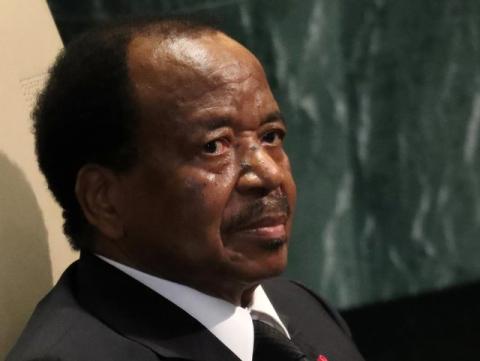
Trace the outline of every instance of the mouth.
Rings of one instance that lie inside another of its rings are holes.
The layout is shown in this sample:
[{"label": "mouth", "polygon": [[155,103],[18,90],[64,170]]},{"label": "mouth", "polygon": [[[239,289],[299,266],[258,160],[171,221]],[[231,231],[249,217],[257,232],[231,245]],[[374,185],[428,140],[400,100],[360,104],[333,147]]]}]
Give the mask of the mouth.
[{"label": "mouth", "polygon": [[230,230],[230,235],[234,234],[238,237],[240,237],[244,240],[250,240],[267,250],[274,250],[278,249],[287,243],[287,239],[286,224],[288,217],[286,214],[278,214],[276,215],[264,215],[261,217],[239,227]]},{"label": "mouth", "polygon": [[243,241],[250,241],[264,248],[271,249],[275,249],[279,248],[287,242],[287,229],[286,225],[289,219],[290,209],[287,198],[281,194],[277,194],[266,198],[260,199],[244,207],[223,224],[222,231],[228,238],[238,239],[239,238]]},{"label": "mouth", "polygon": [[264,215],[260,218],[252,221],[240,227],[235,231],[243,233],[249,233],[260,237],[269,238],[274,238],[281,239],[285,238],[286,233],[285,230],[285,224],[287,220],[287,214],[279,214],[277,215]]}]

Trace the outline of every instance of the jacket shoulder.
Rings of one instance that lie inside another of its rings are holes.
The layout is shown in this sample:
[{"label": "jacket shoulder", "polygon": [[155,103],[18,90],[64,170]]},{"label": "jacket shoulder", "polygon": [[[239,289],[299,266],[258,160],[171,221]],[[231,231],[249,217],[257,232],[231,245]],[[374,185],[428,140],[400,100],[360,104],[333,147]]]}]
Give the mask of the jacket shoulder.
[{"label": "jacket shoulder", "polygon": [[320,354],[332,360],[363,360],[352,340],[350,332],[346,324],[336,310],[332,307],[319,295],[301,283],[281,278],[276,278],[263,282],[262,286],[282,321],[286,326],[294,342],[313,359],[317,359]]},{"label": "jacket shoulder", "polygon": [[[283,278],[273,278],[262,283],[262,286],[266,291],[269,297],[273,299],[273,302],[278,303],[281,309],[295,310],[299,311],[298,306],[305,312],[317,311],[334,321],[341,330],[351,338],[351,333],[346,323],[337,311],[321,296],[300,282]],[[308,308],[304,307],[307,305],[311,306]]]},{"label": "jacket shoulder", "polygon": [[74,294],[74,264],[64,273],[59,281],[37,306],[16,344],[7,356],[6,361],[57,361],[106,360],[110,359],[121,360],[139,359],[144,360],[158,360],[153,352],[118,334],[84,309],[77,301]]}]

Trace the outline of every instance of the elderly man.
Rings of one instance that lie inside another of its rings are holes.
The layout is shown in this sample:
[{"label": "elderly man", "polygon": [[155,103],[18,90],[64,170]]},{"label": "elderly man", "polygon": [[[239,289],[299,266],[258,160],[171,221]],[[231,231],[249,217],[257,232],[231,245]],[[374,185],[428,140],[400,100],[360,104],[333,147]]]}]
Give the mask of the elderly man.
[{"label": "elderly man", "polygon": [[80,260],[68,268],[56,286],[39,305],[8,360],[156,360],[179,359],[205,361],[224,360],[308,360],[353,361],[361,359],[342,320],[313,293],[297,283],[272,278],[284,271],[296,194],[288,159],[283,147],[286,126],[259,62],[247,49],[221,32],[207,26],[176,20],[164,20],[117,26],[89,33],[67,47],[57,60],[34,114],[38,161],[52,192],[64,210],[65,228],[73,247],[81,251]]}]

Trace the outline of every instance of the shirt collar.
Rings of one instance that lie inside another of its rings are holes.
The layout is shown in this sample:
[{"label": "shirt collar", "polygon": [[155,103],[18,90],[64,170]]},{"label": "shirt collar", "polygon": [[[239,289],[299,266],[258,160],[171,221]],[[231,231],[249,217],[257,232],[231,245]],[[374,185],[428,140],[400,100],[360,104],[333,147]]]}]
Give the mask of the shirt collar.
[{"label": "shirt collar", "polygon": [[289,333],[287,329],[279,317],[277,313],[264,290],[260,285],[255,290],[253,296],[253,300],[250,306],[248,307],[249,311],[254,311],[258,313],[262,313],[272,318],[283,330],[285,334],[288,338],[291,338]]},{"label": "shirt collar", "polygon": [[253,324],[250,315],[250,310],[267,314],[275,320],[289,336],[288,332],[261,286],[257,287],[254,292],[251,305],[246,309],[232,304],[226,301],[203,293],[190,287],[160,278],[143,272],[112,260],[103,256],[96,255],[101,259],[145,285],[175,304],[196,319],[223,343],[239,358],[243,361],[252,361],[254,338]]}]

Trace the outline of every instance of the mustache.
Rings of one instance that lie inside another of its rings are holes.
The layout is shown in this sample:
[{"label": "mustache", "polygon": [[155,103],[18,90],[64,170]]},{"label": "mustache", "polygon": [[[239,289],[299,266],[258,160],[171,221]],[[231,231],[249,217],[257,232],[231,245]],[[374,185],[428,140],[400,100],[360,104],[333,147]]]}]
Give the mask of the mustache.
[{"label": "mustache", "polygon": [[227,232],[244,228],[256,220],[266,215],[289,215],[291,210],[286,196],[281,193],[260,199],[254,201],[234,215],[228,220],[223,228],[223,231]]}]

